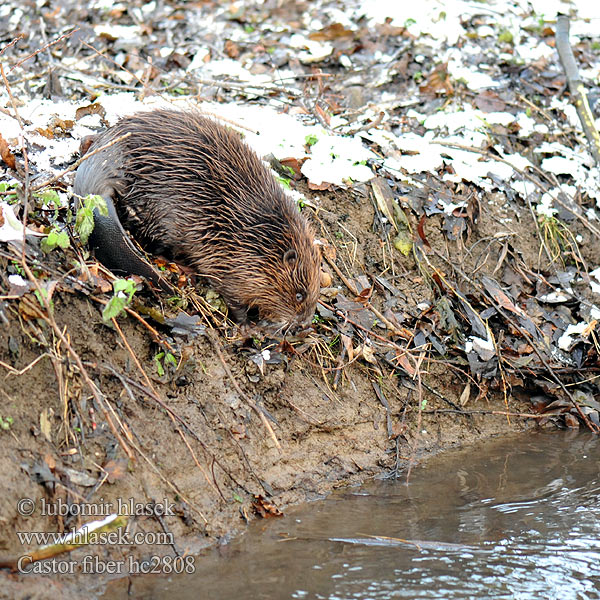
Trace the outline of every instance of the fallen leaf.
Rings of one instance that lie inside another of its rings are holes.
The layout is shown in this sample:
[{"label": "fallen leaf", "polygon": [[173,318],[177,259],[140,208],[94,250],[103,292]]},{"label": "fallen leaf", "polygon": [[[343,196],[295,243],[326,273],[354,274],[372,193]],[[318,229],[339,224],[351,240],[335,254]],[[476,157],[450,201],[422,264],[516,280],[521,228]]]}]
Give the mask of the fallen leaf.
[{"label": "fallen leaf", "polygon": [[94,103],[77,109],[75,115],[76,120],[79,120],[85,116],[99,114],[103,119],[107,113],[102,105],[98,103]]},{"label": "fallen leaf", "polygon": [[340,23],[334,23],[316,32],[314,32],[308,35],[309,39],[316,41],[329,41],[341,38],[349,38],[354,36],[354,31],[347,29]]},{"label": "fallen leaf", "polygon": [[254,501],[252,502],[252,506],[256,513],[263,518],[278,517],[283,516],[283,513],[274,505],[266,501],[266,499],[261,495],[256,495]]},{"label": "fallen leaf", "polygon": [[468,402],[470,397],[470,390],[471,388],[470,383],[467,383],[460,397],[459,401],[459,405],[464,407]]},{"label": "fallen leaf", "polygon": [[0,157],[9,168],[16,170],[16,160],[14,155],[9,148],[8,144],[0,133]]}]

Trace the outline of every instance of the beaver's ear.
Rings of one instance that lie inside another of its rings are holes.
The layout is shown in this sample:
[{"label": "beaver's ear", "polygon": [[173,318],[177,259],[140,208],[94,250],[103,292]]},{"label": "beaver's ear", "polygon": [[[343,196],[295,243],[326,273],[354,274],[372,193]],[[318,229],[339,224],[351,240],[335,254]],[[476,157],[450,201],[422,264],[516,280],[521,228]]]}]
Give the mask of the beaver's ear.
[{"label": "beaver's ear", "polygon": [[290,249],[285,252],[285,253],[283,257],[284,264],[285,264],[291,267],[294,266],[297,260],[297,254],[295,250],[294,249]]}]

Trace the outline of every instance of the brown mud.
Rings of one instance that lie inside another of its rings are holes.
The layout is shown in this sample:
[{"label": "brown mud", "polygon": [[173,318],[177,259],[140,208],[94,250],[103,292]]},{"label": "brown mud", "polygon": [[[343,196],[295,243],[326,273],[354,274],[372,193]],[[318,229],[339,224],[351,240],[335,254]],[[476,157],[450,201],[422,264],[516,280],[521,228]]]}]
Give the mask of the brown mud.
[{"label": "brown mud", "polygon": [[[193,553],[242,531],[248,519],[273,505],[276,509],[322,497],[336,487],[354,485],[396,470],[401,478],[420,458],[447,448],[532,426],[529,419],[489,414],[493,411],[529,412],[529,404],[493,390],[479,400],[474,392],[462,408],[487,414],[435,413],[460,403],[468,379],[440,359],[423,362],[415,379],[387,372],[359,357],[344,367],[334,390],[334,372],[323,363],[317,335],[294,343],[297,352],[283,352],[285,363],[260,365],[252,360],[265,340],[244,338],[232,328],[216,337],[202,335],[181,344],[179,368],[158,378],[154,358],[159,349],[146,328],[129,315],[119,319],[123,337],[102,322],[100,304],[64,287],[54,294],[54,316],[130,436],[131,446],[142,450],[128,461],[62,345],[42,320],[25,320],[15,308],[8,311],[9,325],[0,329],[0,360],[17,371],[2,375],[3,416],[12,416],[13,424],[3,432],[0,476],[2,528],[0,532],[0,551],[4,557],[18,557],[38,544],[21,545],[15,532],[67,531],[95,518],[41,515],[42,499],[51,507],[74,503],[113,512],[119,501],[124,504],[168,503],[170,513],[162,519],[144,515],[130,519],[130,532],[171,532],[175,546],[157,544],[87,546],[55,559],[75,562],[74,574],[49,578],[14,574],[4,582],[12,597],[45,597],[49,586],[58,586],[62,595],[97,584],[99,579],[83,573],[85,556],[96,556],[103,562]],[[375,209],[370,199],[341,192],[319,195],[321,238],[329,235],[349,276],[381,269],[383,246],[371,227]],[[417,304],[432,299],[412,257],[392,256],[398,276],[391,280],[403,299],[400,310],[418,313]],[[123,338],[143,366],[172,417],[150,396]],[[32,498],[37,510],[30,516],[20,516],[17,507],[21,498]],[[250,397],[268,419],[280,447],[245,399]],[[493,229],[498,213],[489,206],[482,213],[482,227]],[[445,246],[451,261],[462,252],[458,244]],[[525,240],[531,227],[524,221],[516,232]],[[246,397],[241,396],[226,373],[226,364]],[[436,237],[434,218],[429,221],[431,244]],[[332,356],[340,355],[339,346],[331,345]],[[149,303],[154,300],[150,293],[140,296]],[[344,286],[333,272],[333,285]],[[223,363],[212,339],[222,348]],[[472,242],[481,234],[476,227]],[[376,293],[371,303],[381,303]]]}]

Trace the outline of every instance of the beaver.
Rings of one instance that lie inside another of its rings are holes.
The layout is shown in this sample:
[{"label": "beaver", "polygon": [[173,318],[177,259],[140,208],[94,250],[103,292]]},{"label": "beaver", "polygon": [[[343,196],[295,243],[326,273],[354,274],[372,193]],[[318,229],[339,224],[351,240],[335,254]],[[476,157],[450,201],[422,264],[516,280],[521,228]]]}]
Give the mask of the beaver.
[{"label": "beaver", "polygon": [[116,272],[142,275],[165,288],[170,287],[136,249],[124,229],[128,230],[146,252],[157,254],[191,269],[223,296],[237,321],[287,329],[307,324],[313,316],[319,292],[320,256],[311,226],[260,159],[235,131],[194,110],[158,109],[128,116],[94,138],[86,151],[90,152],[116,140],[114,144],[97,152],[78,166],[74,182],[74,193],[80,197],[90,194],[101,195],[107,203],[108,217],[94,213],[95,228],[90,240],[98,260]]}]

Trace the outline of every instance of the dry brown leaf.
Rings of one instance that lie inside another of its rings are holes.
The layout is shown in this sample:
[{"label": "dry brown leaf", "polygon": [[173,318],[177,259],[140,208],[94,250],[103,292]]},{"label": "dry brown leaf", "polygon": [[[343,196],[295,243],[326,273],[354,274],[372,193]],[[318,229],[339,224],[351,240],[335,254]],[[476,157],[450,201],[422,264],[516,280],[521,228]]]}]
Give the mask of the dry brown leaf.
[{"label": "dry brown leaf", "polygon": [[4,139],[0,133],[0,157],[9,168],[16,170],[16,160],[14,155],[11,151],[5,139]]},{"label": "dry brown leaf", "polygon": [[252,506],[257,514],[263,518],[278,517],[283,516],[283,513],[274,505],[266,501],[266,499],[261,495],[256,495],[254,501],[252,502]]},{"label": "dry brown leaf", "polygon": [[398,227],[394,215],[394,197],[389,185],[385,179],[381,177],[376,177],[371,182],[371,184],[378,208],[387,219],[398,232]]},{"label": "dry brown leaf", "polygon": [[340,23],[334,23],[324,28],[317,32],[314,32],[308,35],[309,39],[316,41],[329,41],[341,38],[350,38],[354,36],[354,31],[347,29]]},{"label": "dry brown leaf", "polygon": [[43,128],[39,127],[41,128],[36,128],[35,131],[42,136],[48,139],[54,139],[54,132],[51,127]]},{"label": "dry brown leaf", "polygon": [[234,59],[238,58],[240,53],[239,46],[234,42],[230,40],[226,40],[224,50],[228,57]]},{"label": "dry brown leaf", "polygon": [[448,64],[444,63],[445,64],[438,65],[428,77],[425,84],[419,87],[419,89],[423,94],[435,96],[439,94],[445,93],[449,95],[453,94],[454,90],[447,70]]},{"label": "dry brown leaf", "polygon": [[323,182],[320,184],[315,184],[309,181],[308,184],[308,188],[312,190],[319,191],[325,191],[331,189],[332,186],[333,185],[327,182]]},{"label": "dry brown leaf", "polygon": [[324,240],[321,247],[322,249],[322,254],[325,259],[331,262],[335,262],[337,254],[335,246]]},{"label": "dry brown leaf", "polygon": [[566,413],[564,416],[565,422],[565,424],[568,428],[579,429],[580,425],[579,421],[576,416],[575,416],[570,413]]},{"label": "dry brown leaf", "polygon": [[498,93],[491,90],[486,90],[476,94],[474,101],[476,106],[483,112],[489,113],[494,112],[503,112],[507,111],[507,104],[499,97]]},{"label": "dry brown leaf", "polygon": [[43,458],[44,461],[47,465],[51,471],[54,471],[56,467],[56,462],[54,458],[51,454],[47,453],[46,453]]},{"label": "dry brown leaf", "polygon": [[296,158],[292,157],[287,157],[279,161],[281,165],[287,167],[293,171],[293,178],[296,180],[301,179],[302,175],[301,172],[302,162]]},{"label": "dry brown leaf", "polygon": [[397,353],[395,359],[399,366],[405,370],[408,375],[412,377],[415,373],[415,369],[408,359],[404,353]]},{"label": "dry brown leaf", "polygon": [[319,115],[322,120],[325,124],[330,125],[330,123],[331,117],[329,113],[325,111],[322,107],[317,104],[315,107],[315,110]]},{"label": "dry brown leaf", "polygon": [[85,116],[99,114],[103,119],[107,113],[101,104],[97,103],[93,103],[93,104],[78,108],[75,114],[76,120],[79,120]]},{"label": "dry brown leaf", "polygon": [[467,383],[460,397],[459,402],[460,406],[464,406],[468,403],[470,396],[470,391],[471,387],[470,383]]},{"label": "dry brown leaf", "polygon": [[352,361],[354,357],[354,351],[352,343],[352,339],[351,337],[344,334],[340,334],[340,338],[346,350],[347,355],[349,361]]},{"label": "dry brown leaf", "polygon": [[374,349],[370,346],[364,345],[360,345],[356,350],[356,356],[362,356],[365,360],[371,364],[377,365],[377,358],[376,360]]}]

